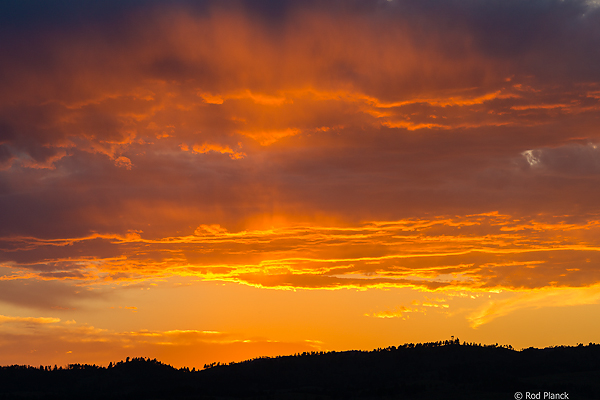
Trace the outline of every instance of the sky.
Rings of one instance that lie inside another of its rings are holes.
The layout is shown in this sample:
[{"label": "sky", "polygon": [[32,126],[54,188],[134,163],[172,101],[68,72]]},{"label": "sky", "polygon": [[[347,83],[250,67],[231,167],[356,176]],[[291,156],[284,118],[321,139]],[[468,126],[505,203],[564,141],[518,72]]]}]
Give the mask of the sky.
[{"label": "sky", "polygon": [[600,184],[600,8],[598,2],[574,0],[360,0],[85,1],[6,0],[0,6],[0,365],[92,363],[103,365],[129,357],[151,357],[178,367],[314,351],[362,350],[457,337],[468,342],[509,344],[517,348],[600,342]]}]

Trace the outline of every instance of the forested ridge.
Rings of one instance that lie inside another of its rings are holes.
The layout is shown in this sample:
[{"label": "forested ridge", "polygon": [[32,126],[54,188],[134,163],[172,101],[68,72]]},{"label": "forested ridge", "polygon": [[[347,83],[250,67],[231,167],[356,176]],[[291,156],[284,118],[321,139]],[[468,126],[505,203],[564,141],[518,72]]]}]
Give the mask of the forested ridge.
[{"label": "forested ridge", "polygon": [[315,352],[268,358],[258,358],[237,363],[204,365],[204,369],[174,368],[155,359],[139,357],[113,363],[106,367],[86,364],[71,364],[67,366],[27,366],[17,365],[0,367],[0,399],[243,399],[468,399],[472,398],[495,399],[513,399],[515,392],[550,393],[569,393],[569,399],[600,399],[600,345],[557,346],[542,349],[530,348],[517,351],[510,346],[488,345],[461,342],[457,340],[401,345],[367,351]]}]

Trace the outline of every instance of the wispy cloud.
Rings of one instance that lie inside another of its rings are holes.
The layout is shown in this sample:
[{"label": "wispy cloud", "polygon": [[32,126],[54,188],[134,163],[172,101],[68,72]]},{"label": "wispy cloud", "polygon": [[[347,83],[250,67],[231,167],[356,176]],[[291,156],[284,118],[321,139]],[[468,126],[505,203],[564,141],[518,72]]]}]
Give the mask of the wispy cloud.
[{"label": "wispy cloud", "polygon": [[[142,356],[156,358],[177,367],[187,366],[201,369],[204,363],[240,361],[250,358],[267,355],[292,354],[298,352],[321,350],[320,341],[309,340],[290,342],[261,338],[248,337],[224,332],[205,330],[174,330],[162,331],[154,330],[116,331],[108,329],[101,329],[71,321],[60,322],[59,318],[45,317],[16,317],[0,316],[0,324],[3,328],[0,334],[0,364],[63,365],[70,363],[89,363],[92,358],[95,362],[104,365],[130,357]],[[7,324],[13,324],[10,328],[6,329]],[[31,330],[31,325],[35,325],[35,330]]]},{"label": "wispy cloud", "polygon": [[[595,284],[600,277],[593,266],[599,256],[600,246],[596,239],[600,223],[595,217],[580,218],[543,216],[520,218],[495,213],[455,217],[370,222],[357,226],[288,226],[263,230],[248,230],[232,232],[218,225],[200,225],[192,235],[147,239],[140,233],[132,233],[126,236],[97,236],[59,240],[46,240],[31,238],[12,238],[3,242],[10,269],[18,275],[7,275],[12,279],[67,279],[94,284],[119,281],[125,283],[170,276],[195,276],[205,280],[231,281],[255,286],[279,288],[413,287],[425,290],[438,290],[446,288],[466,288],[472,290],[537,288],[555,286],[577,286]],[[98,243],[100,239],[111,249],[109,257],[98,257],[97,246],[86,246],[86,242]],[[72,257],[74,248],[78,253],[78,258]]]},{"label": "wispy cloud", "polygon": [[491,301],[472,313],[468,318],[472,327],[476,328],[493,320],[518,310],[525,309],[535,309],[545,307],[563,307],[568,306],[596,304],[600,302],[600,286],[596,285],[578,288],[547,288],[518,293],[508,299],[496,301]]}]

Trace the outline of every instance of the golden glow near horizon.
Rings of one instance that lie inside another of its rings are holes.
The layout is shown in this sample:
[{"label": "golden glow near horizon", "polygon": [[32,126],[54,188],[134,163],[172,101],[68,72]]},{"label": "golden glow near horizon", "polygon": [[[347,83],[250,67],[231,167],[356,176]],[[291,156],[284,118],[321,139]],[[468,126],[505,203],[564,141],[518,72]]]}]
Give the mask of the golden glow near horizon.
[{"label": "golden glow near horizon", "polygon": [[[15,8],[22,18],[0,32],[14,39],[2,41],[0,124],[0,364],[102,363],[138,356],[155,357],[177,366],[201,367],[205,364],[317,350],[365,349],[451,337],[523,347],[600,341],[600,323],[589,317],[600,309],[600,76],[597,68],[600,13],[594,3],[537,1],[525,12],[520,4],[456,4],[443,10],[399,1],[304,5],[290,0],[256,11],[245,2],[165,5],[112,10],[121,20],[98,16],[89,29],[52,12],[38,32],[30,10]],[[506,34],[514,19],[537,30]]]}]

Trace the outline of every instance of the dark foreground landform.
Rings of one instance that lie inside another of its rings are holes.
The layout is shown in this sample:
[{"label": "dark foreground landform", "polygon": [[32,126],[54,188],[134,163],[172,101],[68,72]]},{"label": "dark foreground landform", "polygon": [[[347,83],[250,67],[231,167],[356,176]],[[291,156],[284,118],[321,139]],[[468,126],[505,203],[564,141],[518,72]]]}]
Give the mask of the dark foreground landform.
[{"label": "dark foreground landform", "polygon": [[65,368],[20,366],[0,367],[0,399],[200,399],[213,400],[236,399],[504,399],[518,399],[517,392],[540,399],[600,399],[600,345],[596,344],[538,349],[532,348],[516,351],[509,346],[467,344],[456,341],[410,344],[371,351],[321,352],[271,358],[262,358],[226,365],[208,365],[202,370],[177,369],[156,360],[136,358],[105,367],[90,365],[72,364]]}]

